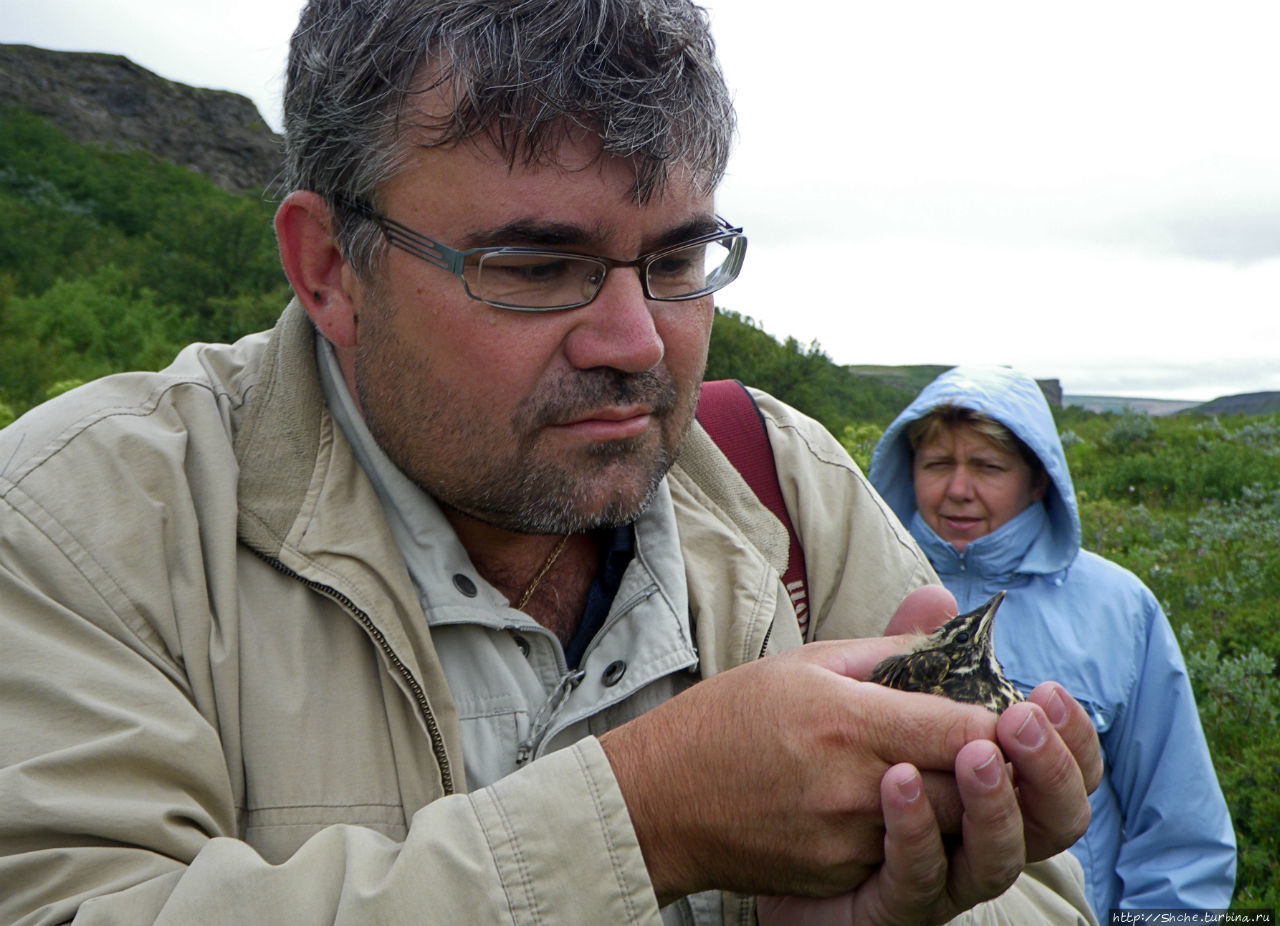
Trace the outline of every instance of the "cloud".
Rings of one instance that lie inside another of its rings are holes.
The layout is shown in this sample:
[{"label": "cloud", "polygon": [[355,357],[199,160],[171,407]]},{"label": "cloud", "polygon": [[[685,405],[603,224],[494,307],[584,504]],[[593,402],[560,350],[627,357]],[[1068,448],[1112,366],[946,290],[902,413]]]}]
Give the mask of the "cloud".
[{"label": "cloud", "polygon": [[[1124,387],[1122,394],[1209,399],[1223,393],[1275,389],[1276,346],[1280,344],[1280,315],[1275,305],[1280,286],[1280,259],[1243,266],[1157,254],[1143,255],[1045,242],[998,243],[917,236],[885,237],[873,240],[834,239],[752,244],[742,278],[718,298],[721,305],[751,317],[777,338],[790,334],[805,343],[816,339],[837,363],[895,364],[981,362],[1011,364],[1039,377],[1060,378],[1071,392],[1104,392]],[[1141,390],[1133,371],[1150,371],[1154,392]]]},{"label": "cloud", "polygon": [[1061,377],[1069,391],[1142,390],[1143,375],[1160,394],[1210,399],[1220,393],[1274,388],[1280,312],[1280,131],[1268,90],[1280,83],[1280,59],[1271,47],[1280,28],[1280,8],[1267,0],[1229,0],[1210,6],[1085,0],[1066,8],[993,0],[958,5],[927,0],[837,7],[796,0],[789,7],[794,39],[762,37],[760,21],[780,29],[755,0],[713,0],[712,9],[727,76],[738,92],[742,141],[720,195],[720,210],[745,227],[752,244],[743,278],[721,301],[759,320],[771,333],[818,341],[836,360],[853,363],[1007,362],[1042,377]]},{"label": "cloud", "polygon": [[1245,265],[1280,258],[1280,196],[1272,200],[1214,205],[1200,203],[1164,216],[1163,229],[1168,248],[1171,252],[1195,258],[1213,261],[1223,261]]}]

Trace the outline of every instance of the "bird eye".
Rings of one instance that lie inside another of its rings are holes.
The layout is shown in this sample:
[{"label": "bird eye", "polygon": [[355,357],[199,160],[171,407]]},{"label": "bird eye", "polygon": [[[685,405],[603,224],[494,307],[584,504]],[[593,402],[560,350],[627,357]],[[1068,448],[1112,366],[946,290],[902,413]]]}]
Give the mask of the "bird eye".
[{"label": "bird eye", "polygon": [[959,644],[966,644],[970,638],[970,633],[967,631],[961,631],[955,636],[954,641]]}]

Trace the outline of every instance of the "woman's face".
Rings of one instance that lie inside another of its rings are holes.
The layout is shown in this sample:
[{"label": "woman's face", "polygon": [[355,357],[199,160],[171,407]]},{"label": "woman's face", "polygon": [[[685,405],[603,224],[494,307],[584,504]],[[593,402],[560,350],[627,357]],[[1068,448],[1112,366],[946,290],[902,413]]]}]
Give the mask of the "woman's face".
[{"label": "woman's face", "polygon": [[1020,454],[1002,450],[968,424],[961,424],[942,429],[935,438],[916,449],[913,462],[913,479],[918,509],[926,523],[942,538],[961,551],[970,543],[1002,526],[1045,495],[1048,479],[1042,472],[1035,478],[1031,467]]}]

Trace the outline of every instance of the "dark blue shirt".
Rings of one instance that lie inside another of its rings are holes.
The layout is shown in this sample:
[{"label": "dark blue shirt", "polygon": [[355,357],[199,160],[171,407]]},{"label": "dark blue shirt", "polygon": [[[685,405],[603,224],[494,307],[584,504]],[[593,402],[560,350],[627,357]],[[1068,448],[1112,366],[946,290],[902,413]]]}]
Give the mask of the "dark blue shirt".
[{"label": "dark blue shirt", "polygon": [[591,641],[604,625],[626,569],[634,555],[635,543],[633,526],[629,524],[602,532],[599,538],[600,565],[590,587],[577,631],[565,650],[566,663],[569,668],[576,669]]}]

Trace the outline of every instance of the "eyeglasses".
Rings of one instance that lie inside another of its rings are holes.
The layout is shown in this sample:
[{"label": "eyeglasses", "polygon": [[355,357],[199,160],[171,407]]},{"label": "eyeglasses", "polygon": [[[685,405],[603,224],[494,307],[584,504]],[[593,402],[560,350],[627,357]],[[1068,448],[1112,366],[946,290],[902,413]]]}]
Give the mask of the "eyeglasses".
[{"label": "eyeglasses", "polygon": [[380,214],[366,204],[339,198],[337,203],[376,223],[391,245],[459,277],[469,297],[501,309],[522,312],[552,312],[585,306],[599,294],[610,268],[636,267],[646,300],[677,301],[692,300],[716,292],[734,280],[741,270],[748,242],[741,228],[733,227],[717,215],[718,230],[626,261],[575,252],[519,247],[486,247],[457,251]]}]

